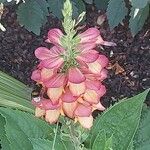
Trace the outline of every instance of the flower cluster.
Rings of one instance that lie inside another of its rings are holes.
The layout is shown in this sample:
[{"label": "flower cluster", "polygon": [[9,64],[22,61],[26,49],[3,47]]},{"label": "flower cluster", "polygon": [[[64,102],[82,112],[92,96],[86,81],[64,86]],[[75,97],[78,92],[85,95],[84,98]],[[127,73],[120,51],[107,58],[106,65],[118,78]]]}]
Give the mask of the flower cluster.
[{"label": "flower cluster", "polygon": [[111,46],[115,46],[115,43],[109,42],[103,40],[98,29],[94,28],[90,28],[86,30],[86,31],[75,36],[77,43],[75,43],[70,40],[65,40],[66,46],[64,43],[64,35],[61,30],[54,28],[56,29],[51,29],[48,33],[48,39],[45,41],[55,45],[49,49],[45,47],[40,47],[35,50],[35,55],[40,61],[39,65],[35,71],[33,71],[31,78],[38,83],[42,85],[42,89],[41,91],[40,98],[33,98],[32,102],[36,106],[35,115],[38,117],[45,117],[45,120],[50,123],[56,123],[60,115],[66,116],[77,121],[85,128],[91,128],[93,121],[92,112],[97,109],[102,110],[106,109],[101,105],[100,98],[106,93],[106,89],[102,82],[107,76],[107,70],[104,68],[108,65],[108,60],[105,55],[100,54],[94,49],[97,44]]}]

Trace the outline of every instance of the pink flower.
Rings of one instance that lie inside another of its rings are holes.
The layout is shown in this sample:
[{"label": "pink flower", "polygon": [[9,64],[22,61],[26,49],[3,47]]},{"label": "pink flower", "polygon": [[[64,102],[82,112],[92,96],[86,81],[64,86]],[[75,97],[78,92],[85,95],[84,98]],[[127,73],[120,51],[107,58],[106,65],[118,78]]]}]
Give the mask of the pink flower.
[{"label": "pink flower", "polygon": [[52,123],[56,123],[58,120],[60,115],[64,115],[79,122],[84,128],[90,129],[93,125],[93,121],[92,112],[97,109],[102,111],[106,109],[101,103],[100,99],[106,92],[106,87],[101,83],[107,76],[107,72],[106,68],[108,64],[108,60],[106,56],[100,54],[94,49],[96,46],[98,44],[110,46],[115,46],[115,44],[111,42],[104,41],[101,36],[99,30],[95,28],[89,28],[84,32],[77,35],[80,41],[75,47],[71,46],[71,47],[67,46],[63,47],[61,40],[65,35],[58,29],[53,29],[48,32],[48,37],[47,42],[54,44],[54,46],[50,49],[44,47],[40,47],[35,50],[35,56],[40,60],[40,64],[38,65],[37,69],[33,71],[31,78],[38,83],[42,84],[42,89],[39,98],[33,98],[32,103],[36,106],[35,115],[38,117],[44,117],[47,122]]}]

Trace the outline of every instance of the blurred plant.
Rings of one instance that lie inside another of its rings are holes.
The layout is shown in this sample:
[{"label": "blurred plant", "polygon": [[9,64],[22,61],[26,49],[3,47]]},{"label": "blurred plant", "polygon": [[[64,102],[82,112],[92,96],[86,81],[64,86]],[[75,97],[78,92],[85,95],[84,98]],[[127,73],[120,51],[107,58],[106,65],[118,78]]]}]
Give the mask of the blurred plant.
[{"label": "blurred plant", "polygon": [[[119,25],[117,24],[121,23],[121,25],[124,18],[125,20],[125,16],[127,16],[129,12],[130,14],[129,13],[130,16],[129,23],[129,27],[133,36],[135,36],[142,28],[145,22],[149,15],[149,11],[150,1],[148,0],[131,0],[128,2],[124,0],[94,0],[95,3],[97,8],[106,10],[106,12],[108,20],[109,25],[111,29]],[[126,7],[126,3],[130,3],[129,4],[131,7],[132,8]]]},{"label": "blurred plant", "polygon": [[[2,15],[4,10],[4,6],[2,2],[0,5],[0,19],[1,21],[1,17]],[[2,31],[6,31],[5,27],[0,23],[0,28]]]},{"label": "blurred plant", "polygon": [[[135,36],[142,28],[145,22],[149,15],[149,7],[150,1],[148,0],[129,0],[131,1],[127,2],[124,0],[70,0],[72,1],[73,9],[73,17],[76,18],[81,12],[86,11],[86,7],[85,3],[89,4],[93,4],[94,3],[99,10],[106,10],[106,12],[110,29],[112,29],[117,26],[118,26],[119,23],[123,24],[122,22],[129,13],[130,17],[129,22],[129,27],[131,30],[133,36]],[[32,31],[34,33],[38,35],[40,35],[40,30],[43,25],[47,22],[47,16],[52,12],[57,18],[62,19],[62,15],[61,10],[63,8],[63,4],[65,0],[25,0],[27,1],[22,0],[0,0],[1,3],[7,4],[8,1],[11,5],[14,1],[17,3],[15,4],[19,4],[17,12],[17,18],[20,24],[21,25],[25,27],[28,31]],[[131,6],[126,7],[127,3]]]},{"label": "blurred plant", "polygon": [[[20,1],[24,1],[22,2],[25,3],[25,0],[15,0],[13,1],[17,1],[16,2],[17,5]],[[7,2],[11,2],[14,0],[8,0],[7,1]]]}]

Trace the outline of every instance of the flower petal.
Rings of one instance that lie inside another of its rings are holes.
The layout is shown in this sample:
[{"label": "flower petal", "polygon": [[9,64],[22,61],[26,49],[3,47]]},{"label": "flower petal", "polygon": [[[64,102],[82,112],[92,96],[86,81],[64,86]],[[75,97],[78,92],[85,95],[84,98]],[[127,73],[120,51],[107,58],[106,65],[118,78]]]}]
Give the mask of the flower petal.
[{"label": "flower petal", "polygon": [[59,58],[61,54],[62,55],[65,50],[61,47],[57,46],[53,46],[50,50],[50,57],[58,57],[59,55]]},{"label": "flower petal", "polygon": [[89,69],[88,67],[89,71],[91,71],[91,73],[98,74],[99,74],[102,68],[102,67],[98,61],[96,59],[96,61],[92,63],[88,63],[88,65]]},{"label": "flower petal", "polygon": [[35,116],[41,118],[39,117],[43,117],[44,116],[46,111],[45,110],[38,107],[36,107],[35,112]]},{"label": "flower petal", "polygon": [[73,95],[69,89],[67,88],[66,88],[64,93],[62,94],[61,99],[64,103],[65,102],[70,103],[76,101],[78,97],[77,96],[73,96]]},{"label": "flower petal", "polygon": [[35,70],[32,72],[31,79],[35,81],[40,81],[41,79],[41,71],[39,70]]},{"label": "flower petal", "polygon": [[100,35],[99,35],[97,39],[96,44],[98,44],[108,46],[116,46],[116,43],[112,42],[104,41]]},{"label": "flower petal", "polygon": [[94,42],[89,42],[87,43],[83,43],[79,44],[76,48],[76,50],[80,52],[85,51],[89,52],[87,51],[91,50],[96,47],[96,43]]},{"label": "flower petal", "polygon": [[83,105],[89,107],[87,106],[91,106],[91,104],[86,101],[81,97],[80,97],[77,99],[78,103],[79,103]]},{"label": "flower petal", "polygon": [[62,104],[62,108],[64,112],[68,117],[73,118],[74,118],[74,110],[76,109],[77,105],[77,101],[75,101],[70,103],[64,102]]},{"label": "flower petal", "polygon": [[49,79],[53,76],[54,72],[55,71],[51,69],[43,68],[41,71],[41,80],[44,81],[45,81]]},{"label": "flower petal", "polygon": [[88,29],[84,32],[80,34],[79,35],[79,36],[81,39],[80,43],[85,43],[93,41],[93,42],[97,40],[97,36],[98,37],[100,33],[98,29],[94,28],[90,28]]},{"label": "flower petal", "polygon": [[85,88],[85,83],[83,82],[79,84],[69,83],[69,88],[71,92],[73,95],[74,96],[79,96],[85,92],[86,86]]},{"label": "flower petal", "polygon": [[93,50],[89,50],[88,52],[83,52],[80,54],[79,55],[78,57],[77,55],[77,59],[80,60],[85,61],[83,62],[91,63],[95,61],[96,61],[99,56],[99,53],[97,51]]},{"label": "flower petal", "polygon": [[56,88],[48,88],[47,93],[48,96],[51,100],[53,104],[57,104],[61,95],[62,95],[63,91],[63,85],[62,87]]},{"label": "flower petal", "polygon": [[86,84],[86,88],[89,89],[94,90],[98,90],[101,86],[101,82],[97,80],[89,80],[87,79],[85,83]]},{"label": "flower petal", "polygon": [[85,81],[86,78],[85,77],[82,73],[78,68],[70,68],[69,71],[68,75],[68,79],[71,83],[75,83],[78,84],[84,81]]},{"label": "flower petal", "polygon": [[51,124],[56,123],[57,122],[60,115],[60,110],[59,109],[56,109],[52,110],[48,110],[46,111],[45,120]]},{"label": "flower petal", "polygon": [[90,129],[93,125],[93,118],[91,114],[89,117],[77,117],[77,119],[81,125],[82,126],[85,128]]},{"label": "flower petal", "polygon": [[105,96],[106,91],[106,87],[103,85],[101,85],[100,89],[98,90],[98,94],[101,98],[104,94]]},{"label": "flower petal", "polygon": [[92,104],[93,104],[96,103],[94,104],[98,103],[99,99],[100,98],[98,93],[94,90],[87,89],[85,92],[83,98],[84,96],[84,100]]},{"label": "flower petal", "polygon": [[105,109],[105,108],[101,103],[100,101],[98,104],[93,104],[92,107],[93,105],[93,110],[91,111],[97,110],[104,111]]},{"label": "flower petal", "polygon": [[55,57],[56,58],[51,58],[43,60],[41,63],[41,66],[42,64],[45,68],[50,69],[56,68],[57,69],[62,65],[64,61],[63,58]]},{"label": "flower petal", "polygon": [[100,64],[102,67],[103,68],[107,66],[109,61],[107,57],[104,55],[99,55],[99,58],[97,60]]},{"label": "flower petal", "polygon": [[107,66],[108,62],[108,58],[107,57],[103,55],[99,55],[98,59],[92,63],[88,63],[89,69],[91,72],[95,74],[99,74],[103,68]]},{"label": "flower petal", "polygon": [[80,104],[79,103],[74,113],[76,117],[77,116],[82,117],[87,117],[91,115],[92,111],[92,110],[91,106],[87,106]]},{"label": "flower petal", "polygon": [[60,39],[63,35],[62,31],[59,29],[55,28],[48,31],[48,42],[53,43],[55,45],[60,45],[61,43],[60,44]]},{"label": "flower petal", "polygon": [[35,106],[40,108],[41,109],[47,110],[51,109],[51,110],[59,108],[61,103],[60,100],[57,104],[53,104],[51,100],[50,99],[40,98],[40,100],[39,101],[35,101],[35,99],[32,99],[32,104]]},{"label": "flower petal", "polygon": [[63,74],[57,74],[55,75],[49,80],[44,83],[46,87],[51,88],[58,88],[62,86],[66,83],[66,76]]},{"label": "flower petal", "polygon": [[40,47],[35,50],[35,55],[38,59],[42,60],[49,59],[50,55],[50,50],[45,47]]},{"label": "flower petal", "polygon": [[107,78],[108,71],[106,69],[102,69],[100,73],[100,75],[99,80],[102,81]]}]

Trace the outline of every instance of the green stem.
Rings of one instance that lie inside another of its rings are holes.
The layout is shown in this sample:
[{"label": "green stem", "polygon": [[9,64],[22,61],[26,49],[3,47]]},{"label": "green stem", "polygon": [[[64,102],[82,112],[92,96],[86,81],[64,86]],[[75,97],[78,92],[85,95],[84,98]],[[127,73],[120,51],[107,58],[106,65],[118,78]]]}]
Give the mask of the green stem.
[{"label": "green stem", "polygon": [[52,150],[55,150],[56,137],[57,137],[58,126],[59,122],[58,121],[56,127],[55,131],[54,140],[53,141]]},{"label": "green stem", "polygon": [[81,145],[80,147],[81,144],[79,140],[80,138],[75,135],[74,127],[72,126],[72,122],[69,126],[70,136],[74,145],[75,150],[82,150]]}]

